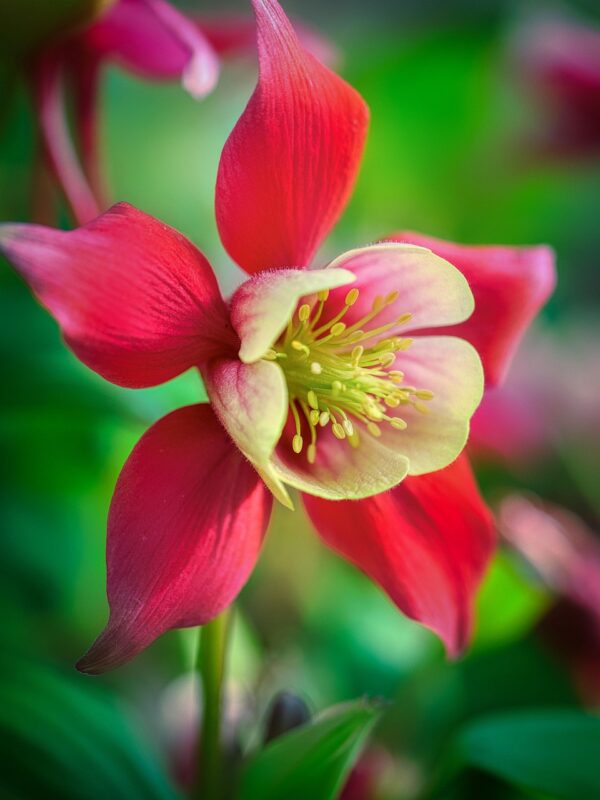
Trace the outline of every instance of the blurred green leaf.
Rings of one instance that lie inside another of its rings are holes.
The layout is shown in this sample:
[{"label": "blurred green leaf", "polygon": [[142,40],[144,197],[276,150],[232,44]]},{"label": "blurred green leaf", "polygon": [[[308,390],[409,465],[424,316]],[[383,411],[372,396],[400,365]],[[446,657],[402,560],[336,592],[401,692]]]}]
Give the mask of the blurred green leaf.
[{"label": "blurred green leaf", "polygon": [[474,646],[496,644],[515,640],[531,629],[548,606],[551,599],[546,591],[524,578],[505,553],[499,552],[493,563],[480,592],[478,599],[478,622]]},{"label": "blurred green leaf", "polygon": [[471,765],[489,772],[523,788],[546,793],[551,797],[563,800],[597,800],[600,796],[600,771],[598,767],[600,752],[600,719],[576,710],[562,709],[543,710],[503,713],[483,720],[479,720],[466,727],[458,737],[458,750],[462,757]]},{"label": "blurred green leaf", "polygon": [[301,727],[279,738],[256,755],[250,762],[242,778],[240,800],[254,800],[259,797],[263,800],[307,800],[332,800],[337,797],[351,768],[356,761],[378,716],[378,711],[374,706],[365,702],[358,702],[331,709],[312,723]]},{"label": "blurred green leaf", "polygon": [[177,796],[153,758],[130,729],[124,716],[109,697],[97,691],[87,679],[64,676],[47,666],[24,661],[2,659],[0,663],[0,795],[15,797],[42,797],[46,800],[120,800],[172,800]]}]

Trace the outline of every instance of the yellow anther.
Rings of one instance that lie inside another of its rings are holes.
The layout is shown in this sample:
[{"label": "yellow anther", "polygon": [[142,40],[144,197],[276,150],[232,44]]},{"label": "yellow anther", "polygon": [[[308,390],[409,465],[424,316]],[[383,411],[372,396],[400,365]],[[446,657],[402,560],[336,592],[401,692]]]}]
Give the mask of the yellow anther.
[{"label": "yellow anther", "polygon": [[345,418],[342,423],[344,430],[348,437],[352,437],[354,433],[354,427],[351,421],[347,418]]},{"label": "yellow anther", "polygon": [[385,397],[384,401],[387,406],[391,408],[395,408],[399,406],[400,405],[400,401],[396,396],[392,395]]},{"label": "yellow anther", "polygon": [[396,321],[396,325],[401,325],[405,324],[412,319],[413,315],[412,313],[405,313],[398,317]]},{"label": "yellow anther", "polygon": [[383,308],[384,304],[384,298],[380,296],[376,296],[373,301],[372,304],[372,311],[379,311]]},{"label": "yellow anther", "polygon": [[295,339],[291,343],[291,347],[295,350],[303,353],[308,356],[310,353],[310,349],[307,345],[300,341]]},{"label": "yellow anther", "polygon": [[278,357],[278,352],[272,349],[268,349],[270,350],[267,350],[263,357],[264,359],[269,360],[276,360]]},{"label": "yellow anther", "polygon": [[399,417],[395,417],[390,420],[390,425],[394,428],[398,430],[404,430],[408,427],[406,421]]},{"label": "yellow anther", "polygon": [[348,436],[347,439],[348,443],[355,449],[359,446],[360,442],[360,438],[357,430],[355,429],[352,436]]},{"label": "yellow anther", "polygon": [[345,323],[339,322],[331,326],[331,335],[335,337],[339,336],[345,331],[346,327]]},{"label": "yellow anther", "polygon": [[293,436],[292,445],[293,451],[297,454],[301,453],[303,446],[303,439],[301,435],[297,434]]},{"label": "yellow anther", "polygon": [[368,422],[366,427],[370,434],[377,438],[381,437],[381,431],[377,425],[373,422]]},{"label": "yellow anther", "polygon": [[329,294],[329,290],[322,290],[317,293],[317,297],[320,302],[325,302],[328,298]]},{"label": "yellow anther", "polygon": [[322,367],[320,363],[315,361],[313,361],[310,366],[311,373],[314,375],[320,375],[322,372]]},{"label": "yellow anther", "polygon": [[346,439],[346,433],[343,426],[337,422],[332,425],[332,429],[334,436],[340,440]]},{"label": "yellow anther", "polygon": [[388,372],[388,376],[392,381],[397,382],[401,382],[403,381],[405,376],[403,372],[399,370],[395,370]]},{"label": "yellow anther", "polygon": [[351,353],[351,361],[354,367],[355,365],[357,367],[364,352],[364,348],[359,345],[354,347]]},{"label": "yellow anther", "polygon": [[321,415],[319,411],[315,409],[311,409],[309,414],[309,418],[311,425],[315,426],[319,423],[320,417]]},{"label": "yellow anther", "polygon": [[354,333],[351,333],[346,340],[348,344],[352,344],[354,342],[359,342],[360,340],[364,338],[365,332],[363,331],[354,331]]},{"label": "yellow anther", "polygon": [[434,398],[434,394],[432,391],[428,390],[419,390],[415,392],[416,397],[423,400],[430,400]]},{"label": "yellow anther", "polygon": [[330,418],[329,412],[324,411],[320,413],[320,414],[318,422],[321,427],[325,427],[329,422]]},{"label": "yellow anther", "polygon": [[384,418],[384,414],[382,410],[374,402],[367,405],[365,409],[365,413],[371,420],[378,421],[382,420]]},{"label": "yellow anther", "polygon": [[307,400],[310,407],[315,410],[319,410],[319,406],[317,396],[313,389],[307,392]]},{"label": "yellow anther", "polygon": [[399,296],[399,292],[400,291],[396,290],[391,292],[386,296],[385,301],[385,305],[390,305],[394,303],[397,299]]},{"label": "yellow anther", "polygon": [[413,404],[413,406],[417,411],[421,413],[426,414],[430,413],[431,409],[426,405],[422,403],[418,402],[417,402]]},{"label": "yellow anther", "polygon": [[337,397],[342,391],[343,387],[342,383],[338,380],[334,380],[332,383],[332,393],[334,397]]},{"label": "yellow anther", "polygon": [[395,361],[396,357],[395,353],[385,353],[379,357],[379,363],[384,367],[388,367],[392,365]]},{"label": "yellow anther", "polygon": [[409,338],[405,338],[400,340],[399,340],[398,344],[396,348],[395,347],[396,351],[406,350],[413,344],[414,340],[415,339]]},{"label": "yellow anther", "polygon": [[314,464],[316,459],[316,446],[313,444],[309,444],[307,450],[307,459],[310,464]]},{"label": "yellow anther", "polygon": [[356,288],[352,288],[347,294],[345,298],[345,306],[351,306],[355,304],[359,296],[359,290]]},{"label": "yellow anther", "polygon": [[307,304],[302,304],[298,310],[298,317],[301,322],[306,322],[310,315],[311,307]]}]

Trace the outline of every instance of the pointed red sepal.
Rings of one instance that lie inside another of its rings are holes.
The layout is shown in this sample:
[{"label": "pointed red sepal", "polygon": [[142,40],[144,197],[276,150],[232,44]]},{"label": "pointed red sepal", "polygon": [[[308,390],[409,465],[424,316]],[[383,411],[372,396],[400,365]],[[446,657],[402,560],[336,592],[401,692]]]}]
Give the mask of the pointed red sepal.
[{"label": "pointed red sepal", "polygon": [[117,483],[108,519],[107,577],[110,618],[106,628],[77,666],[81,671],[94,674],[113,669],[132,659],[163,633],[171,628],[201,625],[215,617],[233,601],[249,577],[258,556],[270,515],[272,497],[252,467],[235,447],[208,406],[196,405],[176,410],[156,423],[140,440],[125,465]]},{"label": "pointed red sepal", "polygon": [[460,325],[435,330],[436,334],[444,333],[466,339],[476,348],[483,362],[487,384],[493,387],[504,380],[514,354],[525,332],[553,291],[556,279],[553,250],[546,246],[517,247],[503,246],[470,246],[457,244],[411,232],[395,233],[389,240],[416,244],[430,249],[437,255],[447,260],[463,273],[474,295],[475,309],[471,317]]},{"label": "pointed red sepal", "polygon": [[37,225],[11,224],[0,225],[0,249],[26,280],[40,301],[58,321],[67,344],[86,365],[114,383],[132,388],[157,385],[212,357],[236,352],[239,343],[229,324],[227,311],[208,260],[184,236],[148,215],[122,202],[87,225],[67,232]]},{"label": "pointed red sepal", "polygon": [[461,456],[450,466],[440,471],[417,477],[409,477],[392,490],[364,500],[329,502],[305,494],[303,499],[311,520],[327,545],[364,572],[385,591],[396,605],[408,616],[434,631],[443,641],[450,656],[457,656],[468,643],[472,627],[474,595],[493,551],[495,540],[493,519],[478,490],[466,456]]},{"label": "pointed red sepal", "polygon": [[338,219],[349,197],[360,163],[368,122],[368,110],[360,95],[340,78],[320,63],[302,47],[289,21],[276,0],[254,0],[258,34],[259,80],[254,93],[224,147],[219,167],[216,191],[216,215],[222,241],[232,258],[249,273],[268,268],[303,267],[308,265],[319,245]]}]

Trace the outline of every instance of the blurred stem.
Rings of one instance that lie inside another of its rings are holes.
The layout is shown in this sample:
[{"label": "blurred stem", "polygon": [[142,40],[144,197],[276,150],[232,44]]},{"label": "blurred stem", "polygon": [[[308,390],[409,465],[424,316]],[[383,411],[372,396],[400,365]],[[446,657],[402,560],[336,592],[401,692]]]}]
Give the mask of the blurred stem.
[{"label": "blurred stem", "polygon": [[231,613],[230,608],[200,629],[200,637],[197,664],[202,686],[203,706],[199,736],[199,760],[194,796],[198,800],[221,800],[223,768],[221,732],[221,716],[223,701],[223,685],[230,625]]},{"label": "blurred stem", "polygon": [[36,150],[32,174],[31,189],[30,213],[32,222],[56,227],[57,217],[56,190],[53,178],[47,168],[42,146],[39,142]]}]

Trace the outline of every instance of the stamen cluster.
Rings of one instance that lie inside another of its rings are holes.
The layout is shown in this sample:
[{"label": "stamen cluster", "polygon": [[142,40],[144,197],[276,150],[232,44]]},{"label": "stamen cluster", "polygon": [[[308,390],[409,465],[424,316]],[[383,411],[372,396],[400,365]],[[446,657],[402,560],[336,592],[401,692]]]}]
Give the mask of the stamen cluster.
[{"label": "stamen cluster", "polygon": [[318,293],[313,301],[299,305],[289,321],[286,331],[264,358],[278,361],[285,374],[289,396],[289,405],[296,429],[291,446],[298,455],[304,450],[304,431],[308,428],[310,440],[306,449],[307,461],[315,462],[318,430],[330,425],[333,435],[355,447],[361,442],[356,422],[360,421],[368,433],[375,437],[381,436],[380,424],[385,422],[397,430],[406,430],[407,422],[399,416],[390,416],[390,410],[409,404],[424,414],[430,410],[424,402],[433,399],[433,392],[404,384],[404,372],[392,368],[398,353],[409,348],[414,340],[396,336],[384,337],[391,330],[410,322],[411,313],[402,314],[388,324],[370,327],[382,310],[396,302],[400,293],[395,291],[384,297],[376,297],[369,312],[349,326],[341,320],[359,298],[359,289],[353,288],[347,292],[342,309],[324,324],[319,325],[329,294],[328,290]]}]

